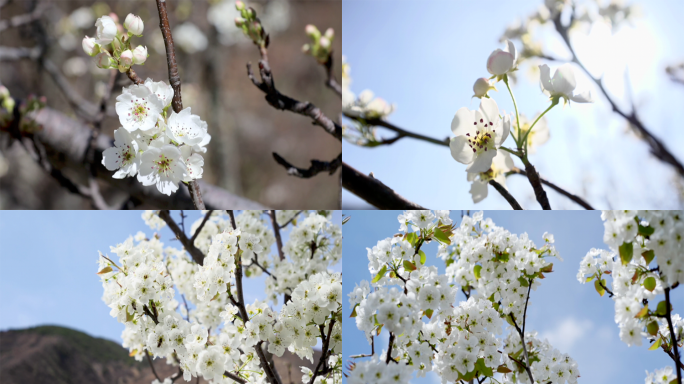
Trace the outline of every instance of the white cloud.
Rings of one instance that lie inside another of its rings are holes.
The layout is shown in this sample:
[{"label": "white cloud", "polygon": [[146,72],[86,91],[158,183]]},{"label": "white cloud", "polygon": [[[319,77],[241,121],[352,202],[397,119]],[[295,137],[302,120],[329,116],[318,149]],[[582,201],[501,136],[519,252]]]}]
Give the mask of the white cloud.
[{"label": "white cloud", "polygon": [[593,327],[593,323],[589,319],[579,320],[571,317],[566,319],[561,322],[553,329],[542,332],[540,336],[541,340],[545,338],[556,348],[563,353],[569,353],[575,343],[590,332]]}]

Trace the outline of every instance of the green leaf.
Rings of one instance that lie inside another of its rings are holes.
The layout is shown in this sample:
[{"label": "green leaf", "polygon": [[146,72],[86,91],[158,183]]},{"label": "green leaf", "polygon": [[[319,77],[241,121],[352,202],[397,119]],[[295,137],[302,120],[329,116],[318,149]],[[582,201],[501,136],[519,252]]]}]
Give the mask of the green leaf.
[{"label": "green leaf", "polygon": [[645,305],[635,316],[635,318],[642,318],[647,316],[648,312],[648,305]]},{"label": "green leaf", "polygon": [[509,373],[513,371],[508,368],[508,367],[504,365],[500,365],[497,369],[497,372],[502,373]]},{"label": "green leaf", "polygon": [[357,316],[356,309],[359,305],[357,302],[354,307],[352,312],[350,316],[350,318],[353,318]]},{"label": "green leaf", "polygon": [[598,280],[597,279],[594,283],[595,288],[597,292],[598,292],[600,296],[604,296],[605,292],[606,292],[605,290],[600,284]]},{"label": "green leaf", "polygon": [[523,287],[528,287],[529,285],[529,281],[522,277],[519,277],[518,280]]},{"label": "green leaf", "polygon": [[246,277],[250,277],[251,275],[251,271],[249,269],[245,269],[245,271],[244,272]]},{"label": "green leaf", "polygon": [[415,246],[417,240],[417,236],[415,232],[410,232],[412,233],[408,233],[406,239],[412,246]]},{"label": "green leaf", "polygon": [[487,377],[492,377],[493,373],[492,369],[486,366],[483,358],[480,358],[476,361],[475,366],[476,370],[481,374],[482,374]]},{"label": "green leaf", "polygon": [[553,272],[552,267],[553,269],[553,263],[550,263],[550,264],[540,269],[541,272],[549,273]]},{"label": "green leaf", "polygon": [[385,265],[383,265],[383,266],[375,277],[373,278],[372,283],[376,283],[381,279],[383,278],[387,270],[387,266]]},{"label": "green leaf", "polygon": [[430,320],[432,316],[434,311],[431,309],[427,309],[425,312],[425,316],[427,316]]},{"label": "green leaf", "polygon": [[639,225],[638,228],[638,233],[643,236],[646,237],[651,235],[654,233],[655,229],[652,227],[650,225],[645,227],[641,225]]},{"label": "green leaf", "polygon": [[631,242],[627,243],[628,242],[624,242],[619,248],[619,252],[621,260],[623,265],[627,265],[632,259],[633,255],[633,246]]},{"label": "green leaf", "polygon": [[644,288],[651,292],[655,289],[656,285],[656,281],[654,277],[653,278],[652,276],[645,279],[643,284]]},{"label": "green leaf", "polygon": [[435,238],[439,241],[450,246],[451,242],[449,238],[442,230],[437,227],[435,227],[433,233]]},{"label": "green leaf", "polygon": [[662,340],[663,339],[659,338],[647,349],[653,351],[653,350],[657,350],[660,346],[662,342]]},{"label": "green leaf", "polygon": [[477,280],[478,279],[481,277],[480,271],[481,273],[482,266],[478,264],[474,266],[474,274]]},{"label": "green leaf", "polygon": [[667,384],[677,384],[677,380],[676,378],[674,379]]},{"label": "green leaf", "polygon": [[655,255],[653,250],[649,250],[642,253],[643,258],[645,259],[646,265],[650,265],[651,261],[654,259]]},{"label": "green leaf", "polygon": [[411,262],[407,260],[404,260],[403,263],[403,265],[406,270],[413,271],[417,269],[417,267]]},{"label": "green leaf", "polygon": [[112,272],[112,270],[111,266],[108,266],[97,272],[98,275],[107,273]]},{"label": "green leaf", "polygon": [[655,336],[657,335],[659,328],[658,323],[655,321],[651,321],[647,326],[647,331],[650,335]]},{"label": "green leaf", "polygon": [[594,279],[595,276],[591,275],[593,276],[588,277],[586,280],[586,282],[589,282]]},{"label": "green leaf", "polygon": [[661,316],[665,316],[667,313],[667,305],[666,301],[660,301],[657,306],[657,308],[655,312],[655,314]]},{"label": "green leaf", "polygon": [[351,217],[349,216],[345,217],[342,221],[343,226],[345,224],[349,221]]},{"label": "green leaf", "polygon": [[472,371],[467,373],[463,375],[463,380],[466,381],[470,381],[474,379],[476,375],[476,370],[474,370]]},{"label": "green leaf", "polygon": [[217,291],[216,295],[209,301],[213,301],[215,300],[219,297],[219,293]]},{"label": "green leaf", "polygon": [[132,321],[134,319],[134,315],[130,314],[128,310],[128,308],[126,308],[126,322]]},{"label": "green leaf", "polygon": [[421,251],[420,249],[419,253],[420,257],[420,261],[421,265],[424,265],[426,261],[426,256],[422,249]]},{"label": "green leaf", "polygon": [[381,333],[383,325],[379,325],[376,332],[376,334],[378,337]]}]

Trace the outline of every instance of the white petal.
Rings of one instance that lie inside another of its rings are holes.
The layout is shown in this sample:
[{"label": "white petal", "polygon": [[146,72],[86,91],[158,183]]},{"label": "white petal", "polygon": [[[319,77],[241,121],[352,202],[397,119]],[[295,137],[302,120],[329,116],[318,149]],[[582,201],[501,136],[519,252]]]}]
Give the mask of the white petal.
[{"label": "white petal", "polygon": [[493,99],[487,98],[482,98],[479,111],[482,115],[482,118],[485,120],[484,123],[491,122],[496,126],[500,119],[499,115],[499,111],[497,103]]},{"label": "white petal", "polygon": [[489,150],[481,153],[474,157],[473,161],[466,169],[467,172],[475,173],[479,173],[486,172],[491,168],[493,158],[496,156],[497,150]]},{"label": "white petal", "polygon": [[496,132],[495,139],[495,144],[496,148],[498,148],[504,143],[508,136],[510,131],[511,121],[511,119],[509,115],[505,115],[503,121],[503,123],[499,125],[501,130],[501,132]]},{"label": "white petal", "polygon": [[593,103],[593,100],[590,91],[587,91],[571,96],[570,99],[576,102],[581,103]]},{"label": "white petal", "polygon": [[456,136],[463,136],[467,133],[473,132],[475,126],[473,123],[477,121],[475,113],[464,106],[463,108],[459,109],[456,114],[452,120],[451,127],[452,132]]},{"label": "white petal", "polygon": [[499,49],[495,50],[497,51],[492,52],[487,61],[487,68],[489,72],[494,75],[502,75],[506,73],[512,69],[514,61],[514,57],[512,54]]},{"label": "white petal", "polygon": [[468,144],[468,140],[466,136],[457,136],[451,140],[450,144],[451,154],[454,159],[459,162],[465,164],[470,164],[473,160],[473,151]]},{"label": "white petal", "polygon": [[541,65],[539,65],[540,73],[540,80],[542,88],[542,90],[545,90],[551,93],[553,93],[553,87],[551,83],[550,72],[550,68],[545,64]]},{"label": "white petal", "polygon": [[472,197],[474,203],[478,203],[488,196],[488,184],[478,180],[473,182],[470,189],[470,193]]},{"label": "white petal", "polygon": [[553,87],[554,93],[566,95],[571,96],[576,86],[576,82],[573,69],[570,64],[564,64],[556,70],[552,80]]},{"label": "white petal", "polygon": [[121,165],[122,160],[121,159],[121,150],[116,147],[112,147],[106,149],[103,153],[102,163],[108,170],[113,171],[118,169]]},{"label": "white petal", "polygon": [[512,54],[514,58],[514,62],[517,61],[518,55],[517,56],[517,51],[515,45],[509,40],[507,40],[507,52],[511,53]]}]

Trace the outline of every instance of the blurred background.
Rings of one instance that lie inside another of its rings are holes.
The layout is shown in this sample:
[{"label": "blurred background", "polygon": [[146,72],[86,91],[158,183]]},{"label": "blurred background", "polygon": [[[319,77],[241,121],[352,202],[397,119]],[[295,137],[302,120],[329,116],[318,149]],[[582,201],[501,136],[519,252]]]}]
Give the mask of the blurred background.
[{"label": "blurred background", "polygon": [[[599,212],[556,211],[552,212],[520,212],[484,211],[484,218],[491,218],[496,225],[516,234],[527,233],[537,246],[542,244],[544,231],[554,235],[556,248],[563,261],[553,260],[553,273],[547,275],[538,289],[532,292],[527,313],[527,329],[538,332],[537,338],[546,339],[560,352],[569,354],[578,363],[581,383],[603,383],[607,384],[642,383],[648,372],[674,365],[672,359],[661,351],[648,351],[648,340],[641,346],[628,347],[619,337],[619,329],[614,320],[614,302],[606,296],[600,297],[591,284],[580,284],[576,277],[581,260],[591,248],[609,249],[603,242],[604,227]],[[345,298],[361,280],[371,281],[366,248],[372,248],[379,241],[399,233],[398,211],[354,211],[345,210],[342,215],[351,217],[344,227],[344,269],[343,294]],[[348,300],[343,305],[343,359],[347,364],[350,355],[370,353],[370,347],[362,331],[357,329],[355,321],[346,321],[352,312]],[[436,256],[437,244],[433,242],[421,248],[426,254],[426,265],[435,265],[442,274],[446,271],[446,264]],[[389,333],[385,330],[375,340],[375,353],[380,354],[388,347]],[[431,371],[426,377],[412,379],[411,384],[439,384],[442,380]],[[672,303],[684,303],[684,288],[672,290]],[[452,211],[450,216],[454,223],[460,224],[462,211]],[[456,297],[456,304],[466,300],[460,291]]]},{"label": "blurred background", "polygon": [[[520,64],[512,87],[520,112],[532,119],[549,106],[548,98],[540,90],[538,64],[548,64],[552,71],[573,57],[551,21],[541,22],[560,11],[562,23],[568,24],[574,3],[577,17],[568,35],[579,59],[595,78],[601,78],[605,88],[618,107],[629,114],[633,103],[640,119],[652,134],[661,140],[680,163],[684,162],[684,131],[680,122],[684,117],[684,53],[684,26],[679,18],[684,12],[684,3],[673,0],[644,1],[634,0],[522,0],[511,2],[488,0],[473,2],[432,0],[428,1],[345,0],[343,4],[343,52],[350,67],[351,89],[357,96],[366,88],[397,108],[386,120],[406,130],[441,140],[453,136],[449,127],[457,110],[463,106],[475,111],[479,106],[479,99],[471,98],[476,78],[490,76],[485,66],[491,51],[505,48],[504,37],[512,40],[524,61]],[[621,116],[615,113],[597,86],[578,66],[573,64],[578,92],[590,90],[595,103],[557,106],[545,116],[551,138],[528,157],[542,177],[585,199],[596,209],[617,208],[671,209],[682,206],[682,176],[650,154],[648,146]],[[490,186],[488,198],[477,204],[473,204],[464,166],[453,159],[448,148],[405,137],[393,144],[370,148],[343,142],[344,162],[366,174],[373,172],[375,177],[409,200],[436,209],[476,207],[480,209],[510,209],[510,205]],[[539,209],[528,180],[519,174],[507,178],[508,189],[525,209]],[[504,112],[514,113],[514,106],[503,82],[490,95]],[[546,186],[552,209],[582,208]],[[343,190],[343,207],[351,209],[368,207],[367,203]],[[377,138],[391,139],[396,134],[378,127]],[[534,52],[559,59],[555,61],[530,57]],[[514,147],[513,140],[509,138],[504,145]],[[350,128],[353,124],[348,118],[344,124]]]},{"label": "blurred background", "polygon": [[[109,309],[102,300],[103,290],[98,274],[98,251],[111,256],[110,248],[141,232],[150,238],[157,232],[165,247],[183,248],[167,226],[158,231],[150,230],[141,217],[143,211],[100,212],[96,211],[0,211],[0,313],[0,374],[3,383],[32,383],[55,382],[86,383],[150,383],[154,379],[146,361],[137,364],[121,346],[121,334],[125,327],[109,314]],[[277,368],[288,384],[301,382],[300,365],[312,366],[308,361],[302,362],[297,356],[287,353],[275,362],[292,364],[290,376],[286,366]],[[244,279],[245,300],[250,303],[268,298],[264,292],[265,274]],[[184,211],[186,235],[192,236],[191,226],[205,216],[199,211]],[[157,360],[155,364],[157,370],[169,375],[176,371],[163,360]],[[334,211],[331,222],[341,227],[341,211]],[[281,233],[284,245],[288,241],[292,226],[288,226]],[[342,262],[330,267],[333,272],[342,272]],[[172,217],[180,226],[181,218],[179,212],[173,211]],[[66,371],[74,377],[60,378],[59,374]],[[274,255],[277,251],[275,244],[269,252]],[[279,304],[271,307],[277,311],[283,306]],[[45,374],[44,380],[35,380],[41,374]],[[176,300],[182,303],[182,298],[177,293]]]},{"label": "blurred background", "polygon": [[[263,94],[248,79],[245,66],[248,61],[256,65],[259,60],[258,48],[233,24],[237,14],[233,0],[168,0],[167,4],[182,84],[182,103],[208,123],[212,140],[204,157],[204,181],[266,206],[285,208],[334,208],[339,206],[340,189],[339,172],[331,176],[324,172],[310,179],[293,178],[273,160],[272,152],[277,152],[296,167],[308,168],[312,159],[330,161],[340,153],[340,143],[304,117],[287,111],[278,111],[267,103]],[[109,70],[99,69],[81,47],[82,37],[95,35],[95,19],[112,11],[123,21],[128,13],[140,15],[145,24],[144,37],[133,37],[133,44],[147,45],[149,57],[144,66],[133,66],[140,78],[168,81],[166,58],[155,1],[8,0],[0,2],[0,48],[37,47],[45,40],[45,53],[28,51],[33,58],[12,59],[6,49],[0,57],[0,81],[15,99],[26,100],[30,95],[45,96],[47,106],[75,119],[79,117],[55,79],[60,79],[87,103],[98,104],[109,77]],[[333,43],[336,77],[341,75],[341,0],[271,0],[251,2],[270,37],[269,60],[278,90],[300,101],[311,101],[330,117],[336,119],[341,111],[339,97],[325,87],[325,70],[314,58],[302,52],[302,46],[310,40],[303,30],[307,24],[313,24],[323,31],[330,26],[338,35]],[[3,132],[0,136],[0,206],[4,209],[70,209],[91,207],[87,200],[64,189],[39,166],[19,144]],[[114,110],[115,99],[123,87],[132,83],[122,74],[110,97],[102,132],[111,137],[119,122]],[[120,205],[128,198],[115,188],[102,184],[103,197],[112,205]],[[13,28],[11,21],[17,15],[29,15],[29,21]],[[79,167],[66,167],[63,171],[66,176],[78,180]],[[55,75],[45,70],[47,61],[54,63]],[[51,161],[57,168],[61,167],[58,153]],[[41,56],[43,65],[35,58]]]}]

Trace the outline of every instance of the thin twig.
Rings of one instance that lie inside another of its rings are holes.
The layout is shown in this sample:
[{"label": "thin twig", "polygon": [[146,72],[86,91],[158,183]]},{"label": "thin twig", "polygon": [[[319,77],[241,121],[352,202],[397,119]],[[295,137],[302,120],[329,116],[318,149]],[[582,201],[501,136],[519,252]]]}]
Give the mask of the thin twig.
[{"label": "thin twig", "polygon": [[[593,210],[595,209],[584,200],[582,198],[567,191],[553,183],[545,179],[540,177],[541,183],[548,186],[552,189],[559,193],[568,198],[579,205],[588,210]],[[511,170],[506,174],[517,174],[527,176],[526,172],[516,167]]]},{"label": "thin twig", "polygon": [[133,69],[131,66],[126,72],[127,75],[131,81],[135,84],[144,84],[144,82],[137,74]]},{"label": "thin twig", "polygon": [[391,356],[392,352],[394,339],[395,337],[394,333],[390,332],[390,336],[389,338],[387,354],[386,359],[386,364],[390,364],[388,363],[393,360]]},{"label": "thin twig", "polygon": [[398,135],[394,138],[386,140],[385,144],[391,144],[402,138],[407,137],[423,141],[442,146],[449,147],[449,139],[448,137],[443,140],[433,138],[408,131],[397,126],[383,119],[364,119],[357,116],[345,114],[345,116],[365,124],[373,126],[380,126],[397,133]]},{"label": "thin twig", "polygon": [[[160,21],[160,26],[166,50],[170,86],[174,89],[174,95],[172,101],[173,110],[177,113],[181,112],[183,108],[181,96],[181,84],[176,61],[174,45],[168,18],[165,0],[156,0]],[[195,179],[186,184],[196,209],[201,210],[206,209],[201,194],[199,185]]]},{"label": "thin twig", "polygon": [[671,338],[671,345],[674,350],[674,360],[676,369],[677,381],[678,384],[682,384],[682,370],[680,366],[681,362],[679,355],[677,340],[672,321],[671,314],[670,291],[669,287],[665,288],[666,308],[666,317]]},{"label": "thin twig", "polygon": [[326,71],[326,81],[325,85],[336,93],[340,98],[342,95],[342,88],[335,78],[333,72],[333,53],[331,52],[329,56],[327,61],[325,62],[324,67]]},{"label": "thin twig", "polygon": [[[327,361],[330,354],[329,346],[334,324],[335,324],[335,319],[331,319],[329,323],[327,337],[322,333],[322,341],[323,345],[322,350],[322,354],[316,367],[314,373],[308,384],[313,384],[318,376],[325,374],[324,371],[325,370],[327,370]],[[323,365],[323,370],[321,370],[321,365]]]},{"label": "thin twig", "polygon": [[152,371],[157,379],[157,380],[161,382],[162,380],[158,375],[154,367],[153,363],[147,350],[144,350],[144,353],[150,366],[152,370]]},{"label": "thin twig", "polygon": [[242,384],[246,384],[247,382],[246,380],[228,371],[225,371],[224,374],[226,376],[234,381],[238,382]]},{"label": "thin twig", "polygon": [[526,363],[524,367],[528,374],[531,383],[534,383],[534,381],[531,370],[529,366],[529,359],[524,339],[524,335],[521,330],[518,326],[515,320],[515,318],[512,312],[509,314],[510,316],[514,326],[518,333],[521,339],[521,342],[525,358]]},{"label": "thin twig", "polygon": [[281,261],[285,260],[285,256],[283,250],[283,245],[281,236],[280,231],[280,227],[277,222],[276,215],[276,211],[270,209],[269,214],[274,232],[278,254]]},{"label": "thin twig", "polygon": [[523,209],[519,204],[515,198],[509,193],[507,189],[500,184],[494,180],[490,180],[489,183],[491,185],[505,198],[514,210],[523,210]]},{"label": "thin twig", "polygon": [[365,175],[347,164],[343,162],[343,171],[342,173],[343,187],[357,196],[379,209],[426,209],[419,205],[410,201],[399,195],[393,190],[374,177]]},{"label": "thin twig", "polygon": [[303,211],[304,210],[299,210],[294,216],[285,223],[284,224],[279,226],[281,230],[282,229],[284,228],[288,225],[294,221]]},{"label": "thin twig", "polygon": [[206,214],[203,220],[191,238],[190,241],[194,244],[195,239],[196,239],[205,225],[206,223],[210,218],[213,212],[213,210],[209,210]]},{"label": "thin twig", "polygon": [[169,210],[160,210],[157,215],[164,220],[188,253],[189,253],[195,262],[201,266],[203,265],[204,255],[199,249],[195,247],[193,243],[186,235],[171,217]]},{"label": "thin twig", "polygon": [[342,162],[342,154],[338,155],[336,158],[329,162],[327,162],[316,160],[311,160],[311,166],[307,169],[296,167],[274,152],[273,151],[273,156],[276,162],[285,168],[289,175],[301,178],[310,178],[321,172],[327,172],[331,175],[334,174],[341,164]]}]

